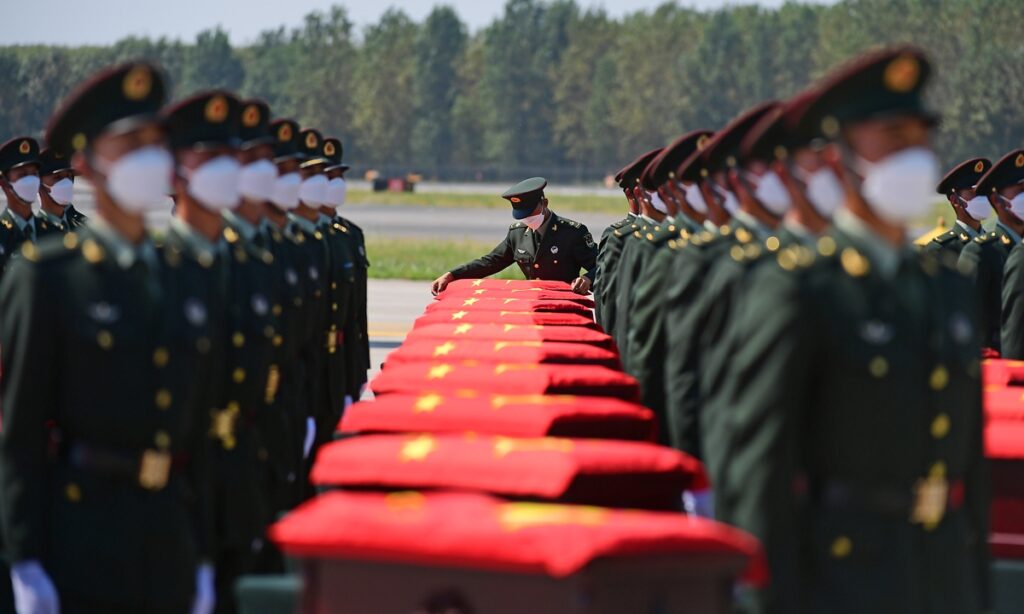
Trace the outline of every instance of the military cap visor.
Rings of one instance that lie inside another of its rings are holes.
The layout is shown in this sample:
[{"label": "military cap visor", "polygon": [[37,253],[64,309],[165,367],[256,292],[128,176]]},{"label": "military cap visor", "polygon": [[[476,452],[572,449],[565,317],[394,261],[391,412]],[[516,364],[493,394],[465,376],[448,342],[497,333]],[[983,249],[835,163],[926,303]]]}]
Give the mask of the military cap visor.
[{"label": "military cap visor", "polygon": [[957,165],[944,176],[937,187],[937,193],[942,194],[948,194],[955,191],[974,188],[987,171],[993,166],[990,160],[983,158],[972,158]]},{"label": "military cap visor", "polygon": [[978,181],[976,188],[977,194],[989,194],[1004,188],[1024,182],[1024,149],[1017,149],[1006,154],[989,169]]},{"label": "military cap visor", "polygon": [[24,136],[11,139],[0,145],[0,172],[5,173],[13,169],[19,168],[28,165],[40,165],[38,144],[33,138]]},{"label": "military cap visor", "polygon": [[74,90],[53,116],[46,130],[46,140],[49,147],[70,153],[86,149],[91,141],[101,134],[116,132],[122,133],[156,121],[159,109],[164,104],[166,95],[164,81],[159,71],[152,64],[136,62],[113,67],[100,72]]},{"label": "military cap visor", "polygon": [[821,136],[817,132],[802,130],[795,120],[816,96],[815,90],[806,90],[782,105],[766,113],[748,132],[741,141],[738,151],[740,162],[754,160],[769,161],[786,158],[790,151],[806,146]]},{"label": "military cap visor", "polygon": [[530,216],[544,197],[543,191],[547,184],[547,180],[540,177],[535,177],[523,181],[505,191],[501,197],[509,201],[512,207],[512,214],[514,219],[523,219]]},{"label": "military cap visor", "polygon": [[329,161],[322,156],[322,149],[324,140],[320,132],[314,129],[305,129],[300,132],[298,139],[298,151],[303,162],[300,168],[308,168],[327,163]]},{"label": "military cap visor", "polygon": [[343,171],[348,170],[348,166],[342,163],[344,148],[341,140],[333,137],[324,138],[321,150],[321,155],[326,161],[327,165],[324,170],[327,171],[342,169]]},{"label": "military cap visor", "polygon": [[830,139],[838,138],[841,126],[867,120],[904,117],[917,117],[933,125],[938,122],[939,117],[924,106],[923,91],[931,72],[930,64],[922,51],[912,47],[900,47],[866,55],[836,70],[817,90],[817,97],[810,102],[799,121],[802,129],[820,130],[824,137]]},{"label": "military cap visor", "polygon": [[737,166],[740,159],[740,147],[743,140],[760,120],[774,110],[780,108],[780,103],[772,101],[759,104],[743,113],[730,122],[709,141],[702,151],[700,162],[703,168],[709,172],[714,172],[724,168]]},{"label": "military cap visor", "polygon": [[641,176],[641,184],[647,191],[653,191],[673,177],[680,164],[696,151],[701,150],[710,140],[714,133],[707,130],[696,130],[683,135],[675,140],[650,161]]},{"label": "military cap visor", "polygon": [[661,153],[664,148],[658,148],[647,152],[635,159],[620,172],[621,176],[619,182],[619,186],[623,189],[629,189],[639,184],[642,175],[651,161]]}]

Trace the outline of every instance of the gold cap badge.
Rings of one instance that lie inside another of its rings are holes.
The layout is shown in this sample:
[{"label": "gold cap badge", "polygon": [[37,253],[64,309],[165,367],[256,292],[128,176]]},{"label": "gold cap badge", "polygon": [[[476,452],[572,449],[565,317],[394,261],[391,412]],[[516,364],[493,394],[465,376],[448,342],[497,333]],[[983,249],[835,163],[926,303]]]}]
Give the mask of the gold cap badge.
[{"label": "gold cap badge", "polygon": [[209,99],[204,110],[204,116],[207,121],[211,123],[221,123],[227,118],[228,112],[228,104],[226,99],[220,94]]},{"label": "gold cap badge", "polygon": [[283,124],[279,127],[277,136],[279,142],[286,142],[292,140],[293,133],[291,125],[286,123],[287,124]]},{"label": "gold cap badge", "polygon": [[906,55],[901,55],[891,61],[885,70],[883,79],[886,88],[893,92],[902,93],[910,92],[919,82],[921,70],[920,64],[917,59],[912,56]]},{"label": "gold cap badge", "polygon": [[979,160],[974,167],[974,171],[977,173],[981,173],[984,169],[984,162]]},{"label": "gold cap badge", "polygon": [[305,143],[306,147],[311,149],[317,147],[318,143],[317,135],[311,132],[306,134]]},{"label": "gold cap badge", "polygon": [[28,140],[23,140],[19,146],[19,152],[22,154],[28,154],[31,150],[31,146]]},{"label": "gold cap badge", "polygon": [[1024,153],[1020,153],[1016,158],[1015,161],[1015,167],[1020,168],[1024,167]]},{"label": "gold cap badge", "polygon": [[333,156],[336,152],[336,148],[333,142],[326,142],[324,146],[324,154],[328,156]]},{"label": "gold cap badge", "polygon": [[258,105],[248,105],[242,115],[242,123],[244,127],[250,128],[254,127],[259,123],[260,117],[260,111]]},{"label": "gold cap badge", "polygon": [[148,67],[141,65],[137,65],[126,73],[122,86],[123,92],[126,98],[135,101],[141,100],[148,96],[152,88],[153,78],[152,74]]},{"label": "gold cap badge", "polygon": [[518,197],[511,197],[510,200],[513,203],[520,203],[521,201],[522,200]]}]

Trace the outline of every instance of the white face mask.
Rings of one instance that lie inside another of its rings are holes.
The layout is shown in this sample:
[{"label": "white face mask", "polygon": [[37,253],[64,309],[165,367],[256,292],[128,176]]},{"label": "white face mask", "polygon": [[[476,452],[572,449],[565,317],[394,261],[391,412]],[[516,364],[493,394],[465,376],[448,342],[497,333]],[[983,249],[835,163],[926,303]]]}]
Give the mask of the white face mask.
[{"label": "white face mask", "polygon": [[337,177],[331,179],[328,183],[325,202],[326,206],[337,207],[344,205],[347,197],[347,182],[342,178]]},{"label": "white face mask", "polygon": [[827,219],[831,219],[835,211],[843,204],[845,197],[842,186],[832,171],[823,166],[809,175],[801,169],[797,169],[799,175],[801,175],[806,187],[805,192],[807,198],[821,216]]},{"label": "white face mask", "polygon": [[532,230],[534,231],[538,230],[543,223],[544,219],[544,214],[542,211],[541,213],[521,219],[520,222],[524,224]]},{"label": "white face mask", "polygon": [[987,197],[978,195],[968,201],[964,201],[961,197],[960,200],[969,216],[976,221],[982,221],[988,218],[992,212],[992,207]]},{"label": "white face mask", "polygon": [[1011,212],[1018,218],[1024,222],[1024,191],[1011,199],[1007,199],[1001,195],[1000,196],[1003,200],[1003,201],[1008,203]]},{"label": "white face mask", "polygon": [[653,208],[657,211],[663,214],[668,214],[668,208],[657,192],[652,192],[648,194],[649,200]]},{"label": "white face mask", "polygon": [[271,196],[271,201],[279,207],[285,210],[290,210],[297,207],[299,199],[299,189],[302,182],[301,178],[297,172],[292,172],[280,176],[275,180]]},{"label": "white face mask", "polygon": [[32,203],[36,200],[40,184],[40,177],[33,175],[27,175],[11,183],[12,190],[20,199],[26,203]]},{"label": "white face mask", "polygon": [[74,182],[69,178],[63,178],[58,181],[48,188],[49,195],[58,205],[66,206],[71,204],[73,197]]},{"label": "white face mask", "polygon": [[302,181],[299,193],[300,200],[307,205],[315,208],[323,205],[326,199],[327,181],[326,177],[321,174],[309,177]]},{"label": "white face mask", "polygon": [[174,160],[169,151],[164,147],[153,145],[140,148],[121,157],[106,169],[99,168],[106,176],[105,187],[116,203],[128,211],[139,212],[158,209],[164,206],[171,190],[170,181],[174,168]]},{"label": "white face mask", "polygon": [[906,225],[928,212],[934,200],[934,187],[940,177],[940,167],[937,157],[930,149],[923,147],[912,147],[893,154],[875,163],[860,160],[857,165],[859,174],[864,178],[861,187],[861,194],[877,215],[894,225]]},{"label": "white face mask", "polygon": [[698,185],[696,184],[692,184],[688,186],[684,185],[682,186],[685,192],[685,198],[689,205],[697,212],[701,214],[707,214],[707,206],[702,193]]},{"label": "white face mask", "polygon": [[262,159],[247,164],[240,168],[238,186],[240,195],[249,200],[259,202],[265,201],[271,195],[277,175],[277,168],[270,160]]},{"label": "white face mask", "polygon": [[719,186],[715,185],[714,188],[722,199],[722,207],[731,215],[735,214],[735,212],[739,210],[739,202],[735,195],[729,190],[727,190]]},{"label": "white face mask", "polygon": [[187,192],[208,209],[215,210],[222,210],[236,207],[239,201],[239,177],[240,165],[234,158],[222,155],[205,162],[195,169],[183,171],[188,182]]},{"label": "white face mask", "polygon": [[754,196],[764,207],[770,213],[778,217],[783,216],[791,206],[791,201],[789,193],[779,176],[772,170],[759,177],[750,176],[751,181],[756,185]]}]

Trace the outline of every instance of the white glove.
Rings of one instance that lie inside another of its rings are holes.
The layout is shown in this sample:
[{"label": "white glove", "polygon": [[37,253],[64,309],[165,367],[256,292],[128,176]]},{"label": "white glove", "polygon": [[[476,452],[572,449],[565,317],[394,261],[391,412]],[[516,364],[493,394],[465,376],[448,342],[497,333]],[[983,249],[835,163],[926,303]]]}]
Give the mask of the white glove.
[{"label": "white glove", "polygon": [[214,583],[214,570],[212,565],[204,563],[198,566],[196,573],[195,593],[191,610],[191,614],[212,614],[216,603],[216,595]]},{"label": "white glove", "polygon": [[316,427],[315,420],[311,417],[307,417],[305,437],[303,447],[304,451],[303,458],[308,458],[314,443],[316,432]]},{"label": "white glove", "polygon": [[16,610],[18,614],[59,614],[60,610],[59,598],[55,586],[41,565],[37,560],[28,560],[14,564],[11,568],[10,574],[14,596]]},{"label": "white glove", "polygon": [[683,491],[683,506],[685,511],[689,514],[707,518],[714,518],[714,503],[713,490],[709,488],[701,491]]}]

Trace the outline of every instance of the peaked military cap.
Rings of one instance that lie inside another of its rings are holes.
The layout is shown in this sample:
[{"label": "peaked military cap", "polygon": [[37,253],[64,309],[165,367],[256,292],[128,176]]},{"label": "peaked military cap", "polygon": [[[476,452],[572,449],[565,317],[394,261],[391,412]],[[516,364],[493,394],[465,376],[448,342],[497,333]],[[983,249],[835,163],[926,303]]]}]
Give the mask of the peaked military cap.
[{"label": "peaked military cap", "polygon": [[274,150],[275,161],[279,161],[290,158],[301,158],[301,154],[299,151],[299,128],[298,123],[290,119],[277,119],[272,122],[270,126],[270,130],[274,140]]},{"label": "peaked military cap", "polygon": [[221,89],[197,94],[168,107],[162,114],[172,148],[207,148],[238,145],[238,123],[239,100],[232,94]]},{"label": "peaked military cap", "polygon": [[711,139],[703,150],[700,161],[702,175],[720,170],[737,166],[739,162],[740,146],[743,140],[754,126],[766,115],[781,106],[778,102],[772,101],[759,104],[741,114],[730,122]]},{"label": "peaked military cap", "polygon": [[328,137],[323,140],[321,153],[321,157],[325,159],[327,164],[325,171],[340,169],[346,172],[350,167],[342,162],[344,150],[343,145],[340,139],[332,137]]},{"label": "peaked military cap", "polygon": [[243,149],[248,149],[262,145],[272,145],[275,140],[270,130],[270,113],[269,106],[264,101],[252,99],[239,102],[240,110],[237,116],[239,125],[238,129],[239,147]]},{"label": "peaked military cap", "polygon": [[946,174],[937,186],[937,192],[941,194],[951,194],[958,190],[969,189],[975,187],[979,181],[992,166],[992,162],[985,158],[973,158],[960,163]]},{"label": "peaked military cap", "polygon": [[13,169],[30,164],[34,164],[39,165],[39,146],[36,140],[30,137],[23,137],[12,138],[0,146],[0,172],[5,173]]},{"label": "peaked military cap", "polygon": [[65,101],[52,118],[46,131],[46,141],[50,148],[71,153],[85,149],[94,138],[104,132],[125,132],[133,129],[142,123],[155,121],[159,110],[165,101],[165,83],[160,73],[152,64],[136,62],[113,67],[100,72],[79,86]]},{"label": "peaked military cap", "polygon": [[820,136],[820,132],[813,130],[802,130],[796,120],[817,95],[816,90],[808,89],[781,105],[767,112],[748,132],[741,142],[738,153],[741,162],[747,160],[757,160],[768,161],[785,159],[792,150],[806,146]]},{"label": "peaked military cap", "polygon": [[522,219],[530,215],[544,196],[543,190],[547,185],[547,180],[541,177],[534,177],[523,181],[513,186],[504,192],[501,197],[510,201],[513,209],[513,218]]},{"label": "peaked military cap", "polygon": [[996,192],[1002,188],[1024,182],[1024,149],[1017,149],[1006,154],[989,169],[978,181],[976,185],[977,194],[987,194]]},{"label": "peaked military cap", "polygon": [[298,144],[298,149],[301,157],[304,161],[302,165],[304,168],[321,164],[325,164],[327,161],[322,155],[324,140],[321,134],[318,130],[306,128],[299,133]]},{"label": "peaked military cap", "polygon": [[39,155],[40,175],[43,176],[59,172],[72,170],[70,164],[70,158],[62,152],[49,148],[41,151]]},{"label": "peaked military cap", "polygon": [[800,120],[803,129],[820,129],[824,138],[836,139],[843,125],[860,121],[879,118],[909,116],[922,118],[933,124],[939,117],[925,108],[922,93],[931,73],[931,66],[923,52],[913,47],[905,46],[872,53],[856,59],[830,74],[817,89],[818,94],[808,105]]},{"label": "peaked military cap", "polygon": [[696,130],[683,135],[674,141],[650,161],[641,176],[641,184],[647,191],[653,191],[670,179],[675,178],[675,172],[681,163],[696,151],[703,149],[715,133],[708,130]]},{"label": "peaked military cap", "polygon": [[662,152],[664,148],[657,148],[641,155],[635,159],[622,169],[617,176],[619,186],[623,189],[630,189],[638,184],[644,171],[653,159]]}]

